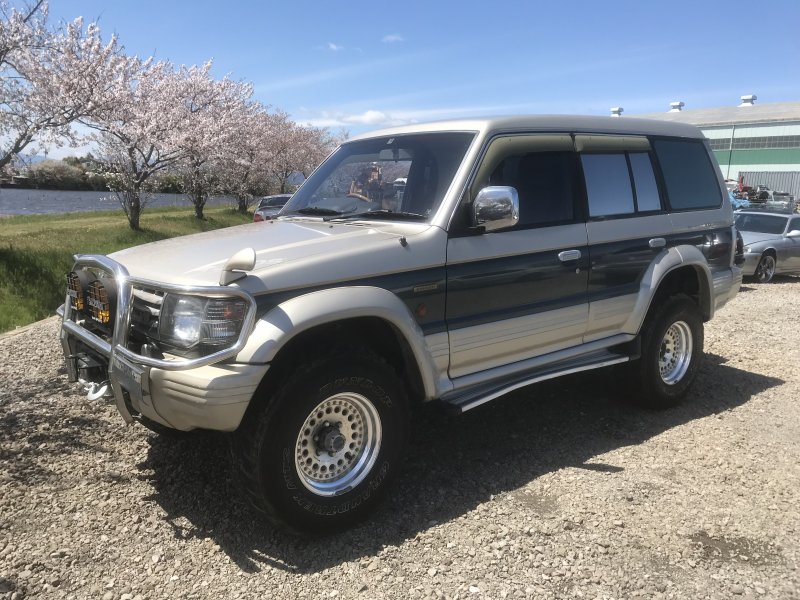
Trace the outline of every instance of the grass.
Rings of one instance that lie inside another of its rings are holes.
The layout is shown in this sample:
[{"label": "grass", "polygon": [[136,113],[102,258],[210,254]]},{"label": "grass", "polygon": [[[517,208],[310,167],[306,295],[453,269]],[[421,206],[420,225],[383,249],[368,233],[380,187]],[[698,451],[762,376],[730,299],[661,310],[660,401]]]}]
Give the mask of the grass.
[{"label": "grass", "polygon": [[188,209],[180,207],[146,210],[141,217],[141,231],[135,232],[130,229],[126,217],[120,211],[10,217],[0,219],[0,332],[8,331],[52,315],[65,298],[65,274],[71,269],[74,253],[107,254],[124,248],[159,240],[246,223],[253,218],[249,215],[243,215],[226,207],[210,207],[205,210],[206,220],[197,220]]}]

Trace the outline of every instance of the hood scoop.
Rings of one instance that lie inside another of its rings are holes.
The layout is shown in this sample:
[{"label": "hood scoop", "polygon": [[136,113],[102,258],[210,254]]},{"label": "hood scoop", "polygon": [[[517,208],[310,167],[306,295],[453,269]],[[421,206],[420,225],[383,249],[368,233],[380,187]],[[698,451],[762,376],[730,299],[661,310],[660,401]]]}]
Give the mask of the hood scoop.
[{"label": "hood scoop", "polygon": [[244,248],[229,258],[223,267],[219,282],[220,286],[226,286],[246,276],[246,271],[250,271],[255,267],[256,261],[256,251],[252,248]]}]

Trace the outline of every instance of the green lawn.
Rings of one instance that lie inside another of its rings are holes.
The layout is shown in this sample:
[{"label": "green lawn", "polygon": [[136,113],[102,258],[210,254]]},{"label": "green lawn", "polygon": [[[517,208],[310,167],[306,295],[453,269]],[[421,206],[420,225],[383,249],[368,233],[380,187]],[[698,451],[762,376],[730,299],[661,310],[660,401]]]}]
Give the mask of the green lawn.
[{"label": "green lawn", "polygon": [[252,215],[243,215],[226,207],[205,208],[206,221],[197,220],[187,208],[150,209],[142,214],[140,232],[130,230],[126,217],[120,211],[10,217],[0,219],[0,333],[52,315],[63,301],[65,293],[65,275],[71,269],[73,255],[82,253],[107,254],[117,250],[153,241],[250,222]]}]

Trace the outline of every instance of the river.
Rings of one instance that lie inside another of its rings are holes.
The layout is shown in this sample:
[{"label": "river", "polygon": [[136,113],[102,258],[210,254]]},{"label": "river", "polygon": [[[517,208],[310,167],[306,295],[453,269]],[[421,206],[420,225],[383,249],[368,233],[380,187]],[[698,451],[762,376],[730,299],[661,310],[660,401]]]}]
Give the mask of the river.
[{"label": "river", "polygon": [[[96,211],[121,210],[121,206],[112,192],[42,190],[32,189],[0,188],[0,216],[44,214],[55,214]],[[157,194],[148,202],[147,207],[181,206],[193,211],[192,203],[183,194]],[[225,205],[233,205],[236,201],[230,197],[223,196],[211,198],[206,206]]]}]

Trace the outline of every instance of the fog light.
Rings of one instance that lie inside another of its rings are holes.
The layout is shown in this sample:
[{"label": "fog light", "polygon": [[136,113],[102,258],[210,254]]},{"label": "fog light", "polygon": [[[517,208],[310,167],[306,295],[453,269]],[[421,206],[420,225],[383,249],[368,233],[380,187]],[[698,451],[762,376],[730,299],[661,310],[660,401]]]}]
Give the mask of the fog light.
[{"label": "fog light", "polygon": [[107,279],[98,279],[91,282],[88,287],[86,295],[86,302],[92,318],[96,321],[104,325],[111,325],[114,313],[116,301],[115,289],[112,282]]},{"label": "fog light", "polygon": [[85,298],[86,292],[90,284],[91,277],[90,273],[84,270],[72,271],[67,274],[67,293],[71,307],[78,311],[83,311],[86,307],[86,302]]}]

